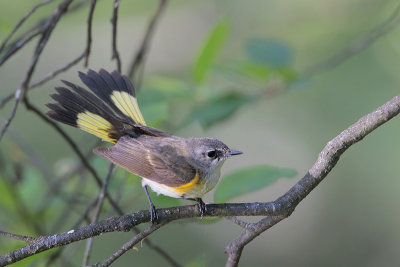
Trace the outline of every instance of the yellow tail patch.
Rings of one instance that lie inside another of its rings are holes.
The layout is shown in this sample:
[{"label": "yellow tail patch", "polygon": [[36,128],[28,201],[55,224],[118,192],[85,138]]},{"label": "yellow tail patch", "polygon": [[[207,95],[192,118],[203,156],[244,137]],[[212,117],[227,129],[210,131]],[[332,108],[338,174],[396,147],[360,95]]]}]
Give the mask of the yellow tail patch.
[{"label": "yellow tail patch", "polygon": [[128,93],[126,92],[114,91],[110,97],[111,99],[120,111],[131,118],[137,123],[144,125],[146,125],[145,121],[142,115],[137,102],[137,99]]},{"label": "yellow tail patch", "polygon": [[104,140],[114,143],[117,141],[109,136],[109,135],[112,131],[113,127],[109,122],[100,116],[90,112],[87,111],[83,113],[79,113],[77,116],[77,126],[83,130],[88,132]]}]

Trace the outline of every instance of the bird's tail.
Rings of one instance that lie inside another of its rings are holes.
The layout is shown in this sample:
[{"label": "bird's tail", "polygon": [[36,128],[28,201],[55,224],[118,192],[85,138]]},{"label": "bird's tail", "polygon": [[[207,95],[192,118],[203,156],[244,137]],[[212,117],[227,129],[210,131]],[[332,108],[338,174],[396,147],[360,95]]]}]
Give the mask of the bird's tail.
[{"label": "bird's tail", "polygon": [[57,93],[50,96],[59,103],[54,104],[50,103],[46,105],[51,109],[47,114],[51,118],[60,122],[79,128],[92,134],[102,139],[113,143],[117,142],[121,136],[126,134],[124,129],[129,125],[133,126],[138,125],[146,125],[137,103],[134,89],[132,84],[127,77],[123,76],[115,71],[110,73],[102,69],[98,73],[91,70],[86,74],[80,72],[79,76],[82,81],[93,93],[67,81],[61,81],[68,87],[55,87]]}]

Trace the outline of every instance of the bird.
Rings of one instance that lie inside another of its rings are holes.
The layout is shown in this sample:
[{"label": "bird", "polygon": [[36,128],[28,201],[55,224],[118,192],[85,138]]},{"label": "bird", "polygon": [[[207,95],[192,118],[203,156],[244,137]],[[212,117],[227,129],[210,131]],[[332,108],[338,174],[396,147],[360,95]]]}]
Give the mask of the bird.
[{"label": "bird", "polygon": [[101,69],[97,72],[90,69],[85,73],[79,72],[80,79],[90,91],[69,81],[61,80],[64,86],[55,87],[56,92],[49,96],[57,103],[49,103],[45,105],[50,109],[47,114],[51,119],[80,129],[94,135],[103,140],[114,144],[109,147],[97,147],[93,149],[94,153],[140,177],[150,206],[150,219],[154,224],[158,219],[156,209],[148,193],[148,187],[158,194],[162,194],[174,198],[188,199],[196,201],[202,218],[207,209],[202,197],[216,186],[220,177],[222,164],[232,156],[242,154],[241,151],[232,150],[222,142],[216,139],[207,137],[195,137],[185,138],[173,135],[165,131],[147,126],[139,108],[134,87],[131,81],[125,76],[116,71],[111,72]]}]

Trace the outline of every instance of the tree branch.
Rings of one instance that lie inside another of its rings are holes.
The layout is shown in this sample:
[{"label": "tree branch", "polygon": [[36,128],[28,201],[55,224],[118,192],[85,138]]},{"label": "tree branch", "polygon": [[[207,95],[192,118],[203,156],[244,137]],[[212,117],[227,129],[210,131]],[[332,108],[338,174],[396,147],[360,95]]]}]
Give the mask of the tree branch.
[{"label": "tree branch", "polygon": [[[32,111],[36,114],[48,124],[54,128],[55,128],[57,132],[61,135],[70,146],[73,150],[78,156],[88,171],[91,173],[100,189],[102,187],[102,183],[101,179],[97,173],[89,163],[83,154],[75,143],[70,137],[70,136],[65,133],[60,126],[44,114],[32,104],[25,97],[24,102],[27,109]],[[105,191],[106,197],[111,205],[116,211],[120,215],[124,214],[122,210],[109,194],[107,190]]]},{"label": "tree branch", "polygon": [[[114,164],[110,163],[108,172],[104,181],[98,197],[95,213],[92,218],[92,223],[96,222],[98,219],[104,202],[105,192],[108,186],[109,180],[110,180],[112,171],[114,167]],[[93,238],[89,238],[87,241],[83,262],[82,266],[87,266],[88,264],[92,247]]]},{"label": "tree branch", "polygon": [[287,212],[283,217],[274,215],[274,217],[268,217],[262,220],[254,226],[251,230],[247,230],[238,238],[227,246],[225,250],[228,254],[228,258],[226,266],[237,266],[243,247],[257,236],[286,217],[288,217],[298,204],[323,180],[336,164],[341,156],[349,147],[362,139],[375,129],[399,114],[400,110],[400,95],[398,95],[371,113],[363,117],[330,141],[320,153],[318,159],[311,168],[300,181],[293,186],[290,190],[274,202],[278,205],[284,205]]},{"label": "tree branch", "polygon": [[29,68],[21,85],[18,89],[15,94],[15,99],[13,107],[11,112],[5,124],[2,128],[0,134],[0,142],[16,113],[17,109],[21,99],[25,97],[25,93],[27,89],[41,54],[49,39],[51,34],[62,16],[68,9],[68,6],[71,4],[72,0],[64,0],[55,10],[52,17],[46,22],[44,29],[41,34],[41,37],[37,45],[35,50],[33,59],[31,64]]},{"label": "tree branch", "polygon": [[153,224],[151,225],[142,232],[141,232],[136,235],[130,240],[124,244],[121,248],[100,264],[96,264],[95,267],[106,267],[110,265],[116,260],[129,250],[133,249],[133,246],[145,238],[152,233],[160,228],[167,223],[161,223],[159,224]]},{"label": "tree branch", "polygon": [[[168,0],[159,0],[159,4],[157,9],[155,13],[148,26],[140,47],[132,61],[128,71],[128,76],[132,79],[133,79],[138,67],[144,64],[144,60],[148,52],[150,45],[151,40],[155,30],[157,23],[166,7],[167,1]],[[137,83],[138,87],[139,87],[140,82],[138,82],[135,78],[135,86]],[[142,79],[137,79],[140,80]]]},{"label": "tree branch", "polygon": [[17,24],[10,33],[2,42],[0,46],[0,54],[4,48],[9,40],[11,39],[16,32],[31,15],[39,8],[53,1],[54,0],[46,0],[34,6],[21,18]]},{"label": "tree branch", "polygon": [[351,57],[356,54],[368,47],[381,37],[388,33],[399,25],[400,19],[400,3],[389,18],[380,25],[365,35],[352,41],[338,52],[325,60],[311,66],[306,69],[303,74],[306,76],[315,75],[325,71],[330,70],[338,66]]},{"label": "tree branch", "polygon": [[85,58],[84,67],[86,68],[88,65],[89,56],[91,51],[92,33],[92,27],[93,15],[97,0],[91,0],[91,4],[87,21],[87,43],[85,53]]},{"label": "tree branch", "polygon": [[[228,259],[227,266],[234,266],[238,263],[241,252],[246,244],[264,231],[290,215],[301,201],[323,180],[336,164],[341,156],[349,147],[362,139],[378,127],[399,114],[400,110],[400,94],[374,111],[359,120],[330,141],[321,152],[317,160],[305,176],[301,179],[286,193],[273,202],[269,202],[218,204],[209,204],[204,215],[217,217],[238,216],[270,216],[255,224],[227,247]],[[128,215],[110,218],[76,229],[66,232],[49,236],[40,237],[37,241],[23,247],[0,256],[0,266],[13,263],[27,257],[52,248],[58,247],[105,233],[117,231],[130,231],[134,226],[150,221],[150,215],[148,209]],[[159,222],[166,223],[176,220],[202,216],[196,205],[158,209]]]},{"label": "tree branch", "polygon": [[[86,53],[86,51],[85,51],[77,57],[70,62],[63,66],[53,71],[52,71],[43,77],[39,80],[33,83],[28,87],[26,91],[29,91],[40,86],[41,85],[47,82],[55,77],[59,74],[67,70],[78,63],[80,61],[85,57]],[[6,96],[1,100],[0,104],[0,108],[1,110],[4,106],[6,104],[14,97],[15,93],[10,93],[10,94]]]},{"label": "tree branch", "polygon": [[28,236],[20,235],[7,232],[0,230],[0,235],[8,237],[14,239],[22,241],[29,243],[33,242],[34,241],[38,239],[30,236]]},{"label": "tree branch", "polygon": [[117,66],[117,70],[120,74],[121,72],[121,62],[118,50],[117,49],[117,28],[118,14],[118,10],[120,2],[120,0],[114,0],[113,13],[112,20],[111,18],[112,28],[112,59],[115,59],[116,61]]}]

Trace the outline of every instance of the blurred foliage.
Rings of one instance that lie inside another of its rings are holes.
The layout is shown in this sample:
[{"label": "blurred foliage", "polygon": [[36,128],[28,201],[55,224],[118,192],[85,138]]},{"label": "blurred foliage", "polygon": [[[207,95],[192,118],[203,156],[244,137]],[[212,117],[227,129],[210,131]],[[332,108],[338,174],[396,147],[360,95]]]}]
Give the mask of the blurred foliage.
[{"label": "blurred foliage", "polygon": [[253,99],[249,96],[245,95],[238,92],[230,92],[223,95],[216,96],[198,104],[191,112],[184,122],[183,126],[198,121],[204,128],[208,128],[217,123],[232,116],[242,105],[246,104]]},{"label": "blurred foliage", "polygon": [[226,19],[221,20],[210,33],[197,59],[194,64],[193,71],[193,79],[197,84],[201,84],[205,81],[207,73],[212,65],[215,61],[227,38],[229,27],[229,21]]},{"label": "blurred foliage", "polygon": [[289,67],[293,62],[293,57],[291,49],[289,46],[278,41],[274,41],[266,39],[252,39],[246,42],[245,49],[249,59],[253,62],[256,62],[262,65],[269,66],[275,69],[279,69],[285,67]]},{"label": "blurred foliage", "polygon": [[[243,160],[247,167],[234,170],[222,177],[215,191],[214,198],[215,202],[224,202],[246,195],[251,202],[257,191],[268,186],[273,189],[278,179],[295,175],[294,169],[270,166],[275,158],[285,158],[282,163],[306,169],[323,144],[336,133],[373,108],[398,92],[397,39],[392,35],[383,40],[387,45],[376,46],[341,69],[329,72],[323,79],[302,76],[297,70],[299,66],[312,64],[331,54],[357,36],[370,30],[389,16],[397,3],[386,1],[354,1],[294,3],[287,5],[281,1],[234,1],[210,2],[170,1],[171,16],[159,24],[169,23],[162,38],[175,34],[177,15],[189,14],[191,19],[188,28],[200,35],[206,26],[209,30],[189,65],[172,56],[168,58],[171,71],[154,71],[145,77],[143,87],[138,94],[139,105],[148,124],[175,132],[180,129],[200,126],[209,131],[219,130],[247,107],[258,109],[257,105],[269,97],[296,89],[310,89],[304,94],[297,90],[269,103],[267,107],[254,117],[256,127],[262,117],[285,121],[289,126],[283,127],[278,123],[270,125],[268,120],[262,122],[266,136],[264,140],[255,139],[256,134],[248,135],[248,122],[242,121],[237,135],[248,137],[240,145],[254,144],[266,151],[262,158],[253,156]],[[382,172],[394,169],[396,156],[389,156],[390,149],[398,150],[390,138],[379,139],[386,130],[382,130],[368,138],[372,145],[367,152],[357,148],[351,149],[355,160],[350,156],[342,163],[347,168],[335,170],[339,175],[352,177],[352,181],[346,180],[335,189],[335,181],[329,180],[331,192],[323,188],[316,192],[313,205],[332,205],[326,208],[297,215],[301,223],[293,227],[296,217],[282,226],[283,231],[295,231],[286,239],[281,236],[258,250],[253,246],[254,253],[243,260],[251,262],[261,258],[279,259],[279,263],[272,261],[272,265],[281,265],[288,257],[282,256],[282,251],[293,253],[293,260],[287,266],[299,265],[310,266],[311,258],[321,265],[327,264],[326,256],[338,260],[336,249],[348,246],[348,254],[339,259],[353,258],[356,265],[372,256],[371,248],[376,259],[386,259],[391,250],[399,248],[392,237],[398,226],[391,211],[389,217],[374,215],[389,233],[378,237],[379,230],[369,218],[365,219],[359,215],[391,208],[383,202],[398,194],[396,186],[383,187],[383,178],[390,179],[390,175]],[[91,176],[57,133],[45,126],[33,115],[20,106],[15,122],[0,146],[0,225],[2,230],[34,236],[70,230],[99,192]],[[208,237],[221,232],[218,224],[211,228],[202,224],[221,222],[221,219],[202,219],[195,230],[180,222],[170,227],[179,228],[155,234],[154,238],[189,266],[223,265],[213,259],[226,259],[221,248],[233,238],[226,225],[222,226],[230,236],[217,235],[210,243]],[[83,9],[63,19],[50,44],[55,52],[48,52],[40,62],[36,79],[70,59],[84,48],[87,8]],[[115,167],[108,190],[119,202],[126,213],[149,208],[139,177]],[[134,50],[132,43],[140,41],[140,35],[127,39],[132,34],[122,30],[132,30],[132,22],[146,21],[156,5],[154,1],[121,1],[120,47],[124,66],[128,64],[125,54]],[[90,68],[112,67],[104,43],[109,43],[109,21],[112,3],[99,1],[95,14],[93,52],[89,61]],[[2,68],[2,83],[0,98],[6,96],[21,80],[21,73],[32,54],[29,48],[11,61],[9,70]],[[31,1],[7,1],[12,8],[0,8],[0,39],[4,38],[12,29],[18,20],[32,5]],[[105,177],[110,163],[90,153],[94,138],[77,130],[62,126],[80,146],[101,178]],[[54,84],[50,83],[31,93],[32,101],[43,109]],[[193,203],[150,193],[157,207],[166,207]],[[29,28],[37,19],[50,14],[57,3],[55,2],[39,10],[14,38]],[[63,261],[68,262],[70,255],[75,255],[73,265],[79,265],[84,243],[70,245]],[[104,253],[108,240],[101,236],[94,242],[99,244],[100,260],[122,243],[120,238]],[[23,246],[23,242],[0,237],[0,253]],[[345,218],[348,229],[328,231],[321,226],[337,224],[332,217]],[[39,265],[37,259],[53,253],[49,251],[23,261],[14,266]],[[388,155],[384,162],[369,167],[362,163],[372,156]],[[107,201],[100,218],[116,215]],[[76,78],[76,70],[83,70],[81,65],[60,77],[67,79]],[[295,240],[300,228],[309,244],[300,249],[305,239]],[[354,238],[357,229],[359,243],[344,242],[345,237]],[[315,219],[317,224],[304,223],[302,216]],[[372,184],[357,194],[361,182]],[[193,14],[207,15],[200,24]],[[147,257],[142,261],[149,265],[156,257]],[[1,112],[4,119],[8,114],[10,104]],[[175,70],[175,61],[187,64]],[[275,126],[274,136],[269,136],[269,128]],[[343,265],[341,261],[333,261],[330,266]],[[167,43],[161,52],[171,49]],[[271,162],[262,162],[267,154]],[[397,176],[390,181],[396,185]],[[202,4],[208,7],[200,12]],[[175,236],[162,236],[166,232]],[[362,256],[357,252],[368,251]],[[172,45],[188,45],[176,42]],[[288,139],[294,139],[296,147]],[[86,218],[82,224],[90,223]]]},{"label": "blurred foliage", "polygon": [[[245,43],[244,48],[247,56],[247,60],[239,61],[231,58],[229,62],[219,64],[217,69],[226,71],[213,72],[217,63],[217,59],[227,40],[229,31],[229,20],[225,18],[220,20],[209,33],[193,65],[192,80],[186,83],[169,77],[154,77],[138,95],[142,111],[149,125],[156,127],[168,119],[168,103],[178,100],[189,104],[192,108],[186,113],[188,114],[179,127],[184,127],[194,122],[199,122],[202,127],[209,128],[233,116],[242,106],[262,99],[265,92],[261,91],[254,94],[254,90],[242,90],[238,87],[224,88],[220,90],[213,89],[213,80],[208,77],[212,75],[233,75],[241,76],[245,79],[259,81],[260,85],[278,79],[286,83],[293,81],[297,75],[292,65],[293,57],[290,47],[283,43],[266,39],[250,39]],[[228,175],[217,187],[215,195],[215,201],[222,202],[267,186],[282,177],[291,177],[296,173],[292,170],[275,168],[268,166],[256,166]],[[161,203],[179,204],[179,201],[167,201],[168,197],[162,197]],[[209,93],[201,94],[205,90]],[[197,95],[202,97],[193,97]]]},{"label": "blurred foliage", "polygon": [[215,202],[219,203],[226,202],[230,200],[235,197],[240,196],[244,194],[253,192],[261,189],[275,182],[280,178],[285,177],[293,177],[297,174],[293,169],[281,168],[274,167],[270,166],[254,166],[236,171],[225,176],[219,184],[215,192],[214,197]]},{"label": "blurred foliage", "polygon": [[[198,121],[205,128],[210,128],[230,118],[244,106],[260,100],[268,89],[265,85],[272,81],[292,82],[296,77],[296,72],[293,67],[293,53],[287,44],[266,39],[254,38],[247,40],[243,47],[246,57],[245,59],[231,57],[224,61],[218,60],[229,38],[230,20],[226,17],[219,20],[209,32],[192,64],[192,71],[188,81],[170,76],[152,76],[147,79],[143,89],[138,92],[138,97],[143,114],[148,124],[154,127],[159,127],[169,119],[170,106],[183,102],[189,107],[184,118],[174,126],[180,129]],[[88,180],[86,172],[79,162],[68,160],[58,162],[54,173],[60,178],[46,177],[35,162],[26,163],[25,158],[29,158],[17,144],[13,144],[14,147],[2,151],[3,157],[7,162],[3,164],[1,171],[0,190],[0,202],[3,209],[11,212],[7,220],[17,220],[17,217],[25,216],[27,234],[39,231],[29,223],[31,219],[40,222],[52,217],[57,217],[60,210],[65,210],[71,202],[77,203],[76,211],[71,210],[67,212],[76,212],[95,197],[98,191],[93,189]],[[266,166],[254,166],[227,175],[220,184],[215,194],[215,200],[219,202],[225,201],[271,184],[278,178],[291,176],[295,173],[288,169],[282,169]],[[128,194],[138,196],[141,202],[147,201],[141,190],[140,178],[128,173],[117,167],[112,176],[125,177],[121,186],[121,179],[110,179],[109,190],[123,195]],[[180,205],[183,201],[149,192],[157,206],[164,207]],[[108,164],[103,158],[91,157],[90,162],[101,178],[106,176]],[[215,80],[228,80],[233,78],[242,81],[226,87],[215,87]],[[10,31],[9,23],[0,21],[0,31]],[[53,227],[43,224],[40,229],[46,232]],[[253,84],[253,88],[246,87],[243,91],[243,83]],[[15,226],[21,233],[22,225]],[[134,187],[138,194],[131,191]],[[33,195],[36,201],[30,201]]]},{"label": "blurred foliage", "polygon": [[[266,84],[275,82],[290,83],[295,81],[298,76],[293,66],[293,53],[288,45],[280,42],[266,39],[250,39],[245,43],[244,48],[247,58],[243,60],[232,58],[221,63],[217,60],[229,35],[229,20],[225,18],[220,20],[211,31],[205,41],[193,65],[193,70],[191,80],[184,82],[168,77],[150,77],[143,91],[147,92],[138,95],[146,119],[148,114],[150,122],[160,122],[168,119],[164,112],[151,112],[147,105],[161,100],[168,103],[178,100],[192,107],[178,127],[183,127],[198,121],[205,129],[232,117],[242,106],[262,99],[271,89]],[[227,88],[215,88],[215,80],[222,79],[232,79],[232,75],[236,80],[240,79],[241,83],[236,83]],[[253,84],[253,88],[247,86],[243,89],[244,83]],[[167,107],[162,106],[162,111]],[[150,97],[144,95],[149,93]]]}]

